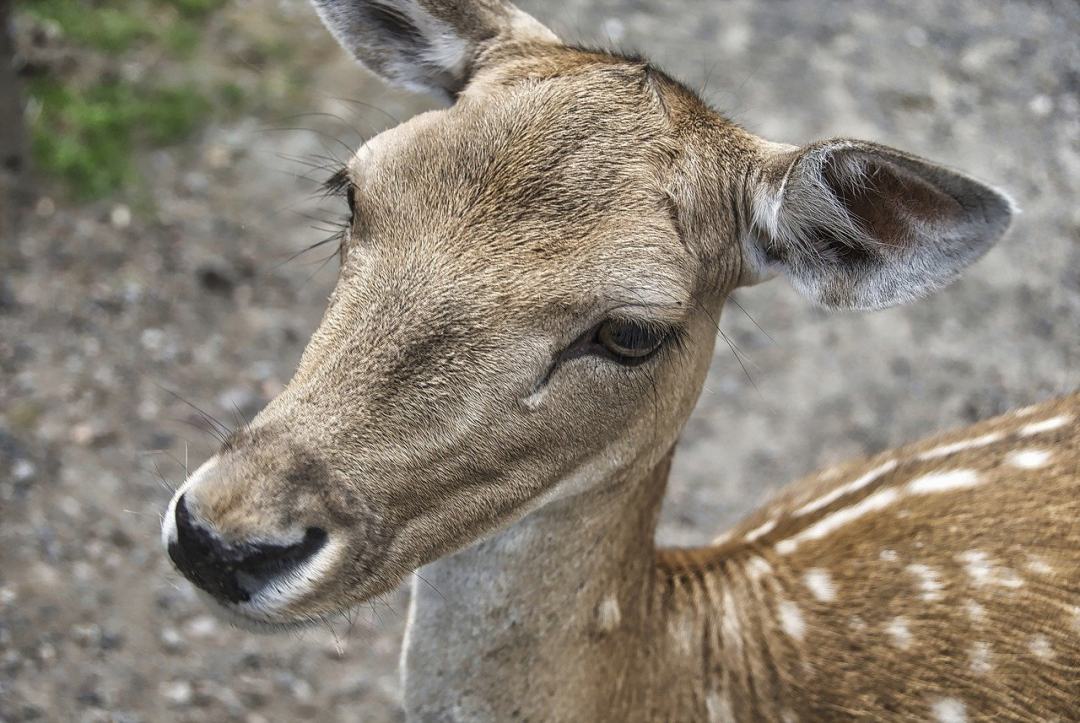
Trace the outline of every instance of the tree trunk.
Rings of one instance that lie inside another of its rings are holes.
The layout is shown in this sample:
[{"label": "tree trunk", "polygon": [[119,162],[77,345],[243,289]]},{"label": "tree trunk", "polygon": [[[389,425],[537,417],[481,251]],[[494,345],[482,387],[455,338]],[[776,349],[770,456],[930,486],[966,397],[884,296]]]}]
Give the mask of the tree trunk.
[{"label": "tree trunk", "polygon": [[24,208],[30,195],[27,188],[28,178],[28,156],[24,123],[24,109],[20,85],[15,64],[15,52],[12,22],[13,0],[0,0],[0,243],[12,242]]}]

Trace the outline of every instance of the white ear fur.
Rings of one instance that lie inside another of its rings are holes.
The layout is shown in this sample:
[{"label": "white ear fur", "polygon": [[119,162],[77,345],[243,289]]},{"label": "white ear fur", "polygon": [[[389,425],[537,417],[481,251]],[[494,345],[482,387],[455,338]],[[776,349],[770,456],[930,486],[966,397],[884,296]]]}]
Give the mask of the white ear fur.
[{"label": "white ear fur", "polygon": [[753,282],[778,271],[786,274],[795,288],[821,305],[837,308],[874,309],[902,303],[924,295],[952,280],[961,270],[985,253],[1006,232],[1014,209],[1010,200],[999,192],[968,177],[897,150],[861,141],[832,140],[801,148],[765,144],[750,199],[753,228],[744,248]]}]

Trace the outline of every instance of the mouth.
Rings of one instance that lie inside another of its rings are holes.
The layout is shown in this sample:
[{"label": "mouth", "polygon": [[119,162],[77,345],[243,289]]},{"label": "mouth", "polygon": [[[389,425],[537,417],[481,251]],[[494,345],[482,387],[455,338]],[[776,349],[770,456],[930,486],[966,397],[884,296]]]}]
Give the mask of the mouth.
[{"label": "mouth", "polygon": [[205,589],[187,573],[177,568],[185,578],[193,582],[199,595],[220,618],[241,628],[256,632],[280,632],[308,627],[317,623],[329,611],[307,612],[318,607],[311,604],[318,595],[318,588],[340,558],[343,546],[331,538],[322,543],[320,549],[304,562],[276,576],[260,580],[258,589],[242,600],[228,599]]}]

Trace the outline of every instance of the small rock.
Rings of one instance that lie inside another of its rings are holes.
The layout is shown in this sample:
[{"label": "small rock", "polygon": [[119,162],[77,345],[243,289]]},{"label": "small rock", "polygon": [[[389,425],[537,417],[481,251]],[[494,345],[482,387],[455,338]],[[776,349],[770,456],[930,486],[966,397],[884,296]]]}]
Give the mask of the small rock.
[{"label": "small rock", "polygon": [[160,639],[162,645],[167,652],[179,652],[183,650],[185,646],[185,642],[183,637],[179,631],[171,627],[166,627],[161,632]]},{"label": "small rock", "polygon": [[47,218],[52,216],[56,210],[55,202],[51,198],[44,196],[38,199],[35,209],[35,213],[42,218]]},{"label": "small rock", "polygon": [[208,147],[205,153],[206,162],[211,167],[217,169],[224,168],[232,162],[232,154],[230,150],[227,146],[219,144],[215,144]]},{"label": "small rock", "polygon": [[1054,103],[1052,98],[1044,94],[1037,95],[1029,102],[1028,107],[1032,114],[1041,117],[1045,117],[1051,114],[1054,109]]},{"label": "small rock", "polygon": [[15,480],[21,482],[30,479],[36,473],[36,468],[33,463],[26,459],[20,459],[15,461],[12,467],[12,474]]},{"label": "small rock", "polygon": [[72,639],[80,646],[85,648],[97,646],[101,639],[102,634],[101,629],[98,625],[92,624],[81,624],[74,626],[71,630]]},{"label": "small rock", "polygon": [[309,702],[314,698],[314,689],[307,681],[301,678],[296,678],[292,683],[290,687],[292,693],[295,698],[302,703]]},{"label": "small rock", "polygon": [[178,680],[160,685],[160,692],[169,704],[175,707],[186,707],[190,705],[194,697],[194,688],[190,682],[183,680]]},{"label": "small rock", "polygon": [[191,637],[198,638],[207,638],[212,636],[218,631],[218,625],[216,620],[212,617],[205,615],[194,618],[185,625],[185,630]]},{"label": "small rock", "polygon": [[110,213],[110,223],[117,228],[127,228],[130,224],[132,219],[132,215],[129,207],[123,204],[117,204],[112,209]]},{"label": "small rock", "polygon": [[216,265],[205,264],[197,269],[196,275],[200,285],[207,290],[225,296],[231,294],[235,286],[235,282],[230,272],[226,269]]},{"label": "small rock", "polygon": [[98,447],[102,446],[115,438],[116,434],[115,430],[109,428],[102,422],[98,421],[96,422],[86,422],[80,423],[74,426],[71,431],[71,438],[74,443],[84,447]]},{"label": "small rock", "polygon": [[122,648],[124,644],[124,638],[122,634],[103,629],[100,641],[100,648],[104,651],[118,650]]},{"label": "small rock", "polygon": [[144,330],[140,336],[140,341],[143,347],[150,351],[160,351],[164,345],[166,338],[165,332],[157,328],[149,328]]}]

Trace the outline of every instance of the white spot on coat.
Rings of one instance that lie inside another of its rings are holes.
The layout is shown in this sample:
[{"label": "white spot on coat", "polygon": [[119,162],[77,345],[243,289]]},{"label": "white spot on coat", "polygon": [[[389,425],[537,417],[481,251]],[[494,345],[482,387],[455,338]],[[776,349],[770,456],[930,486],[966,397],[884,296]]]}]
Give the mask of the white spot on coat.
[{"label": "white spot on coat", "polygon": [[899,493],[896,489],[886,488],[872,494],[857,503],[845,508],[840,509],[828,515],[800,532],[794,536],[778,543],[776,547],[777,552],[781,554],[788,554],[794,551],[802,542],[821,539],[838,529],[870,513],[884,509],[894,503],[899,497]]},{"label": "white spot on coat", "polygon": [[727,696],[713,691],[706,696],[706,707],[709,723],[735,723],[735,718],[730,700]]},{"label": "white spot on coat", "polygon": [[931,707],[932,714],[938,723],[966,723],[967,719],[965,705],[960,700],[953,698],[943,698],[933,703]]},{"label": "white spot on coat", "polygon": [[978,550],[970,550],[958,556],[964,566],[965,570],[968,575],[976,585],[984,585],[989,582],[993,573],[993,566],[985,552]]},{"label": "white spot on coat", "polygon": [[844,496],[849,495],[862,489],[883,475],[893,470],[897,465],[897,461],[893,459],[879,465],[853,481],[838,487],[814,501],[796,510],[794,514],[798,516],[805,515],[823,508],[829,505],[836,500]]},{"label": "white spot on coat", "polygon": [[689,618],[684,615],[677,614],[672,616],[669,622],[669,632],[673,639],[679,651],[684,655],[693,655],[695,648],[695,627]]},{"label": "white spot on coat", "polygon": [[1068,415],[1061,415],[1038,422],[1035,422],[1024,426],[1019,431],[1019,436],[1029,436],[1057,429],[1066,425],[1072,418]]},{"label": "white spot on coat", "polygon": [[1006,456],[1005,462],[1010,465],[1017,468],[1026,470],[1037,469],[1044,467],[1048,464],[1052,456],[1050,451],[1042,449],[1026,449],[1012,452]]},{"label": "white spot on coat", "polygon": [[944,587],[936,570],[924,564],[911,564],[905,569],[917,578],[921,596],[925,600],[929,602],[937,601],[942,598],[941,592]]},{"label": "white spot on coat", "polygon": [[745,541],[749,543],[754,541],[763,536],[775,528],[777,522],[775,519],[768,521],[746,533],[745,537]]},{"label": "white spot on coat", "polygon": [[970,619],[974,622],[981,622],[985,620],[986,616],[986,611],[984,607],[976,601],[968,600],[965,604],[966,611]]},{"label": "white spot on coat", "polygon": [[721,620],[721,632],[725,645],[730,646],[736,650],[741,652],[742,646],[741,626],[734,599],[730,592],[725,590],[722,601],[723,609]]},{"label": "white spot on coat", "polygon": [[1046,635],[1038,634],[1032,637],[1029,647],[1032,653],[1037,657],[1044,660],[1050,659],[1053,655],[1051,644]]},{"label": "white spot on coat", "polygon": [[757,556],[753,556],[748,561],[746,565],[747,574],[752,580],[756,581],[766,575],[770,575],[774,572],[772,566],[764,558]]},{"label": "white spot on coat", "polygon": [[1015,589],[1023,586],[1023,581],[1016,572],[1008,568],[997,566],[982,550],[970,550],[960,554],[958,558],[964,566],[965,571],[977,587],[992,584]]},{"label": "white spot on coat", "polygon": [[975,470],[967,469],[961,469],[927,474],[913,480],[907,486],[907,491],[913,494],[924,494],[939,493],[962,489],[966,489],[976,486],[980,481],[980,476]]},{"label": "white spot on coat", "polygon": [[1026,569],[1033,573],[1041,575],[1051,575],[1054,571],[1052,567],[1042,558],[1036,555],[1029,555],[1025,564]]},{"label": "white spot on coat", "polygon": [[778,606],[778,613],[780,620],[781,628],[792,638],[798,641],[804,640],[805,632],[805,622],[800,609],[796,604],[788,600],[781,600]]},{"label": "white spot on coat", "polygon": [[990,672],[991,668],[990,658],[991,652],[989,644],[984,641],[979,641],[973,644],[970,654],[971,666],[971,670],[976,673],[981,675]]},{"label": "white spot on coat", "polygon": [[906,649],[911,646],[912,636],[907,620],[902,616],[898,616],[888,623],[886,627],[886,631],[890,636],[896,646],[902,649]]},{"label": "white spot on coat", "polygon": [[605,598],[600,604],[597,609],[597,620],[601,631],[606,632],[614,631],[619,625],[621,621],[621,613],[617,598],[613,595]]},{"label": "white spot on coat", "polygon": [[822,602],[832,602],[835,598],[835,589],[831,577],[827,571],[819,568],[808,570],[803,578],[806,585],[816,599]]},{"label": "white spot on coat", "polygon": [[731,539],[733,531],[729,530],[719,535],[712,540],[712,545],[719,545],[723,544],[727,542]]},{"label": "white spot on coat", "polygon": [[995,432],[974,438],[940,446],[918,455],[917,459],[924,461],[947,456],[965,450],[983,447],[989,445],[1002,439],[1004,435],[1000,432]]}]

